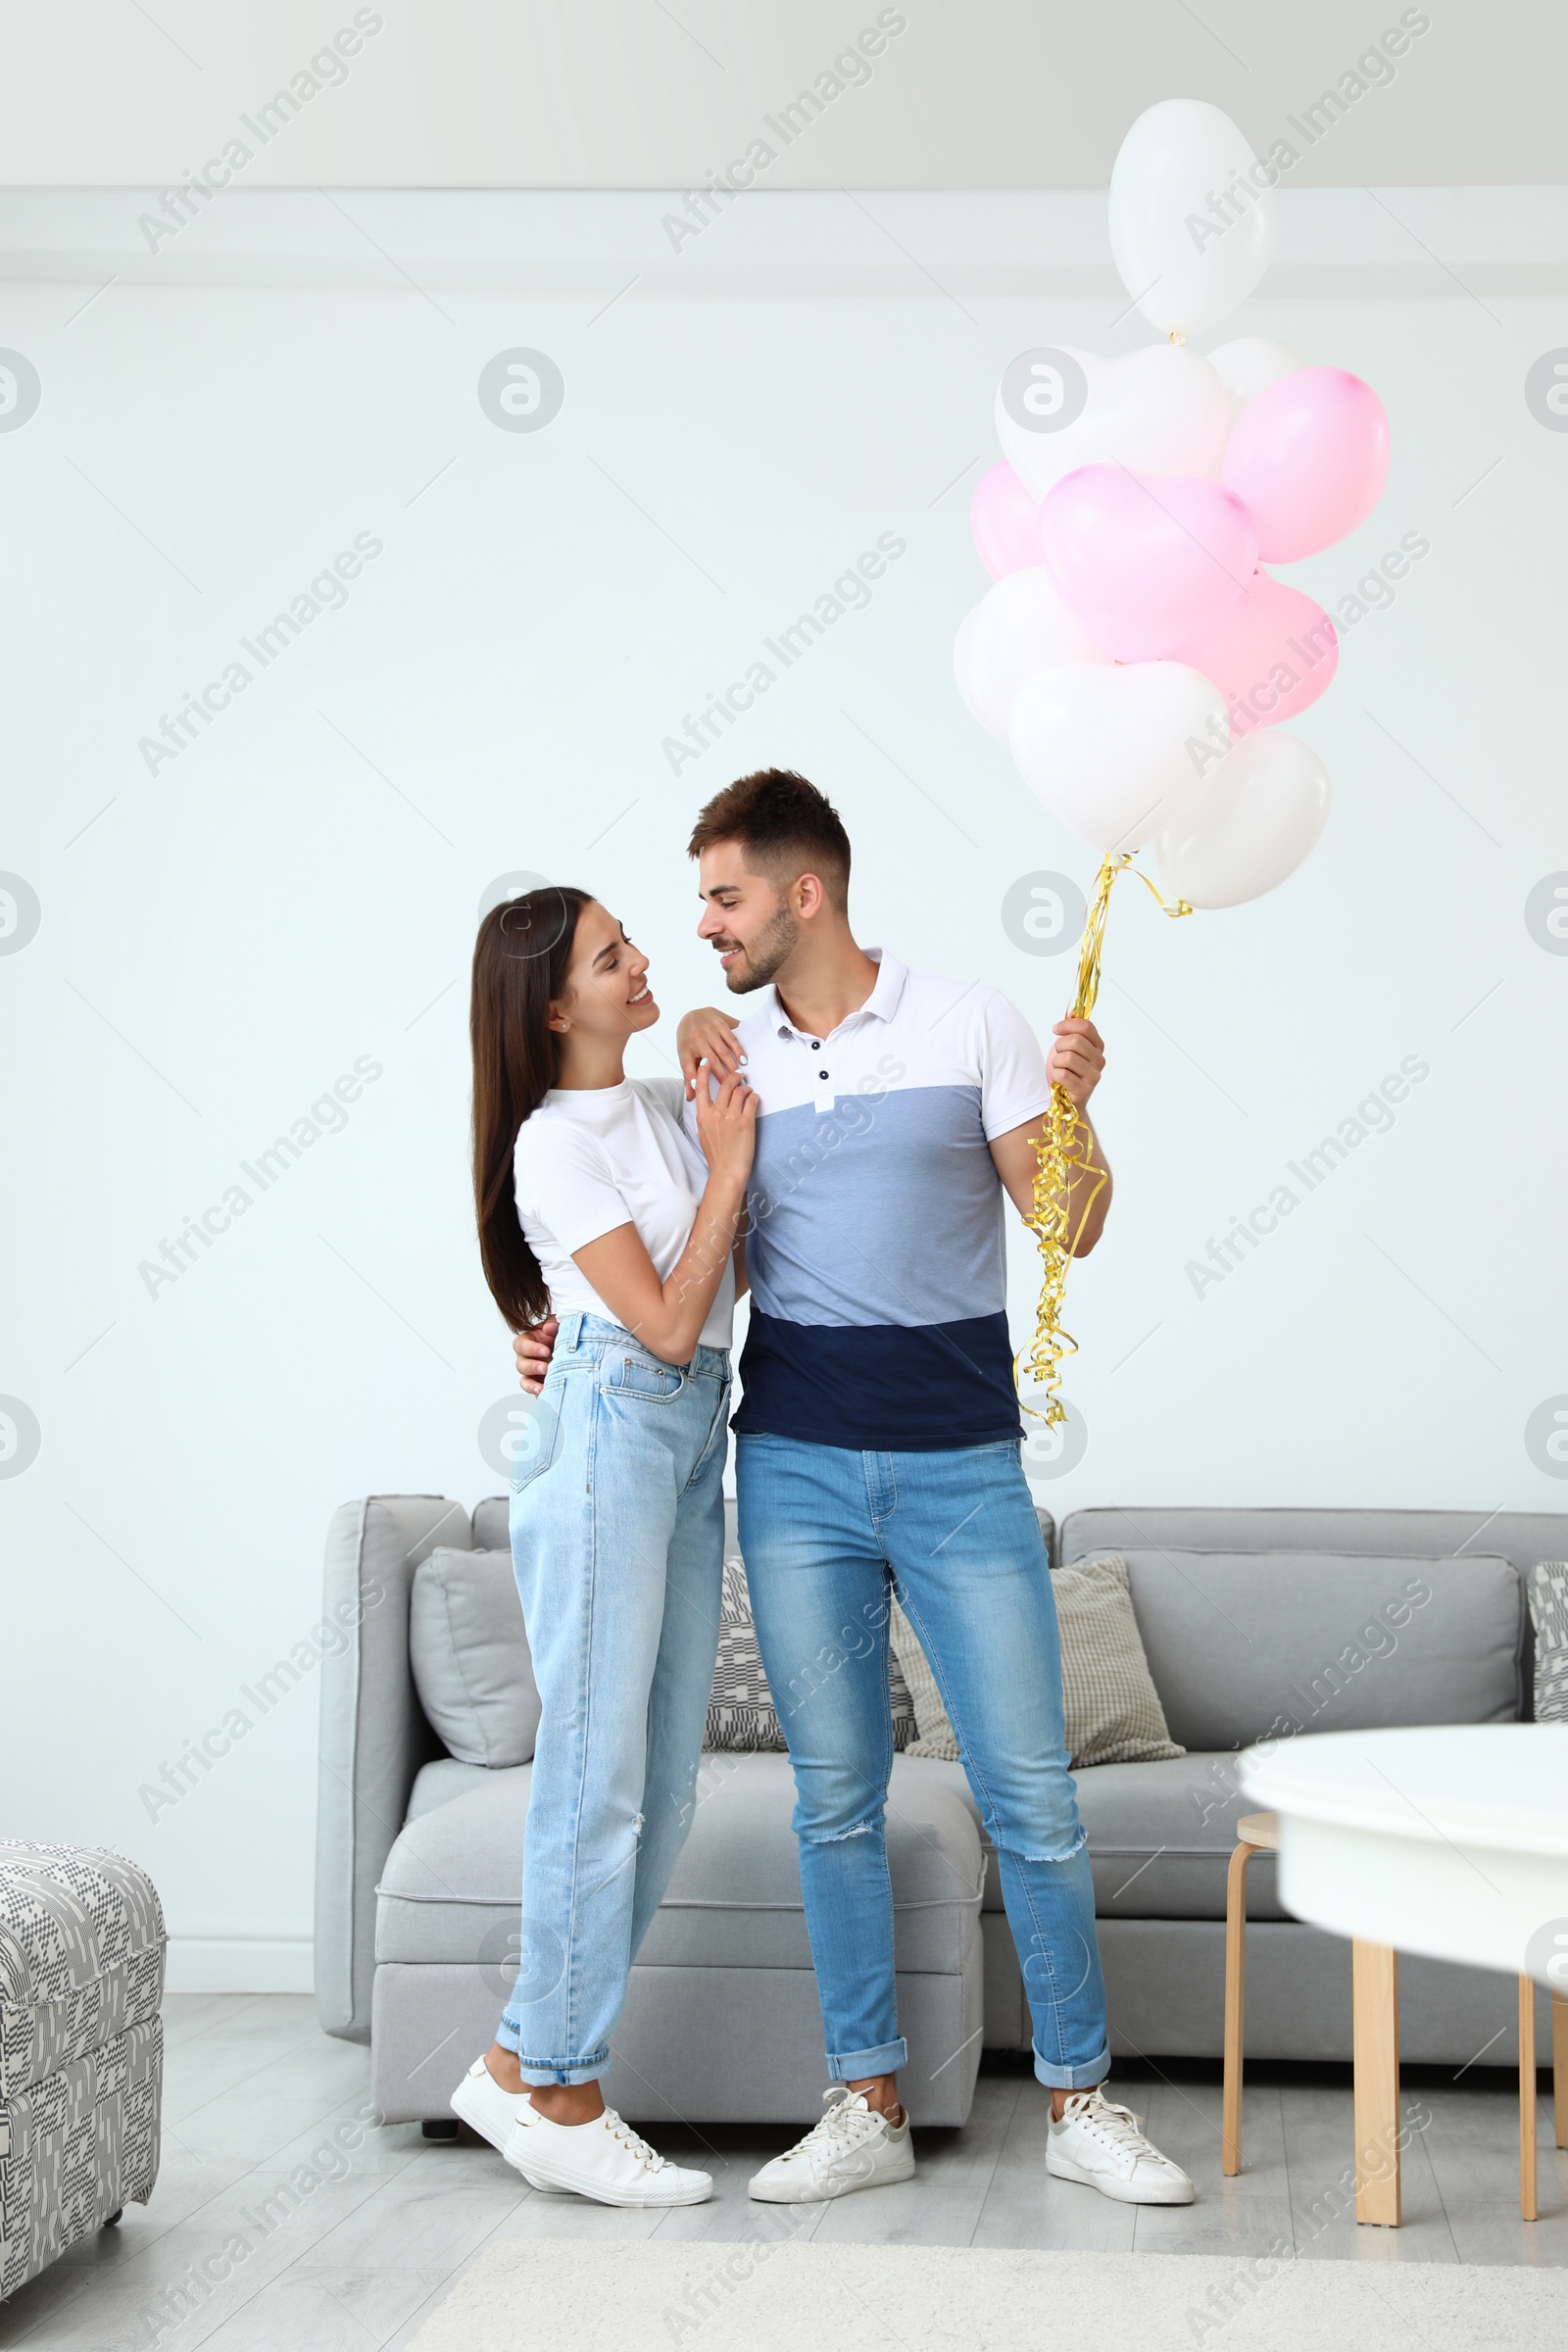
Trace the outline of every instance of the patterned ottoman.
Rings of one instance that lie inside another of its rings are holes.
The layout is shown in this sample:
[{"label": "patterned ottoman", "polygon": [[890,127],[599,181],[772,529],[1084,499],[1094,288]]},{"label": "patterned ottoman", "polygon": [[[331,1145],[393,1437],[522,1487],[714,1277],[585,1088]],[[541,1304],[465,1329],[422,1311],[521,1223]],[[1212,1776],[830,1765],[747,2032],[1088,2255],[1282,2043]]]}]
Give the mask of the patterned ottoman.
[{"label": "patterned ottoman", "polygon": [[147,2201],[158,2175],[163,2045],[160,2015],[166,1937],[159,1896],[140,1868],[112,1852],[0,1838],[0,2300],[132,2202]]}]

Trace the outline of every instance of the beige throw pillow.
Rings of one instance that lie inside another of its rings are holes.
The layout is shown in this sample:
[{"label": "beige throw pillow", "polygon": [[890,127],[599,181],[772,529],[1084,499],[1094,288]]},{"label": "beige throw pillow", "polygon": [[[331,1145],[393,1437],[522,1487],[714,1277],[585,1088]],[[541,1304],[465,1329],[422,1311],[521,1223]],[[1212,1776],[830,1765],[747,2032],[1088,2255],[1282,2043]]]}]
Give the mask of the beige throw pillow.
[{"label": "beige throw pillow", "polygon": [[1185,1756],[1187,1749],[1170,1739],[1163,1707],[1152,1676],[1133,1607],[1126,1560],[1115,1554],[1055,1568],[1052,1579],[1061,1636],[1064,1702],[1069,1758],[1074,1765],[1162,1760]]},{"label": "beige throw pillow", "polygon": [[[1052,1579],[1060,1634],[1066,1742],[1073,1766],[1177,1758],[1188,1752],[1170,1739],[1163,1709],[1151,1675],[1132,1605],[1127,1565],[1118,1554],[1054,1569]],[[891,1628],[892,1643],[912,1697],[918,1737],[904,1753],[958,1761],[958,1743],[941,1703],[934,1677],[907,1619],[895,1602]]]}]

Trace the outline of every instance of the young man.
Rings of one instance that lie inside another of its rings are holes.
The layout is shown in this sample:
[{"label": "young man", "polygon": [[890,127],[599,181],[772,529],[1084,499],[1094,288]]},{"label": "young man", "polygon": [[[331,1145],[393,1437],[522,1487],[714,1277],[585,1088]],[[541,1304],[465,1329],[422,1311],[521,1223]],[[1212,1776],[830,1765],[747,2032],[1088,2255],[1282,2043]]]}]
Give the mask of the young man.
[{"label": "young man", "polygon": [[[758,1000],[740,1023],[712,1009],[687,1015],[678,1032],[683,1067],[726,1073],[743,1062],[760,1103],[746,1249],[753,1302],[736,1419],[739,1533],[761,1653],[792,1755],[803,1892],[837,2098],[820,2124],[750,2183],[760,2201],[810,2201],[911,2177],[915,2161],[895,2077],[908,2054],[897,2026],[892,1897],[883,1829],[893,1748],[886,1667],[890,1582],[930,1659],[991,1843],[1033,2013],[1035,2071],[1053,2095],[1047,2170],[1126,2202],[1190,2203],[1193,2184],[1099,2088],[1110,2068],[1090,1865],[1064,1748],[1058,1638],[1044,1544],[1023,1472],[1006,1306],[1003,1194],[1032,1209],[1035,1151],[1054,1080],[1084,1108],[1104,1066],[1101,1038],[1086,1019],[1056,1023],[1049,1066],[1016,1007],[993,989],[937,978],[857,945],[848,920],[850,842],[830,803],[798,774],[768,769],[730,785],[702,810],[689,847],[700,860],[701,933],[718,953],[730,993]],[[524,1386],[537,1386],[549,1328],[515,1342]],[[1097,1242],[1109,1202],[1109,1177],[1084,1219],[1079,1254]]]}]

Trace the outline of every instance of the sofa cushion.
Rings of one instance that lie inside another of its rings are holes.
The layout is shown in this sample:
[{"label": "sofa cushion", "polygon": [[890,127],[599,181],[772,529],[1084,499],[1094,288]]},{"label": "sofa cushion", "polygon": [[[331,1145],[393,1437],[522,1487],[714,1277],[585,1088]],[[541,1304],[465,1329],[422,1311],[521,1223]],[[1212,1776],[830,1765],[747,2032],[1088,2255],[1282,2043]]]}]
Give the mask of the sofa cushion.
[{"label": "sofa cushion", "polygon": [[418,1566],[414,1579],[410,1607],[410,1660],[422,1708],[452,1756],[464,1762],[496,1768],[521,1765],[532,1757],[541,1709],[510,1551],[437,1548]]},{"label": "sofa cushion", "polygon": [[[792,1816],[794,1789],[787,1758],[768,1754],[723,1755],[702,1759],[692,1830],[638,1958],[650,1966],[810,1969]],[[480,1784],[409,1821],[387,1860],[379,1891],[376,1959],[399,1962],[490,1962],[500,1968],[516,1936],[530,1767],[488,1772]],[[894,1891],[896,1963],[905,1971],[959,1974],[978,1925],[984,1863],[971,1804],[938,1779],[900,1786],[888,1814],[889,1863]]]},{"label": "sofa cushion", "polygon": [[1251,1553],[1129,1547],[1125,1551],[1138,1625],[1172,1738],[1190,1749],[1212,1750],[1298,1733],[1414,1724],[1510,1721],[1520,1715],[1526,1613],[1521,1576],[1500,1557],[1428,1558],[1300,1551]]},{"label": "sofa cushion", "polygon": [[[1240,1796],[1236,1751],[1186,1754],[1179,1759],[1103,1765],[1074,1769],[1079,1810],[1089,1840],[1098,1918],[1224,1919],[1226,1907],[1226,1878],[1239,1813],[1254,1809]],[[911,1776],[938,1776],[956,1798],[966,1804],[979,1831],[980,1817],[960,1765],[905,1757],[894,1765],[893,1802],[906,1803]],[[1274,1856],[1259,1852],[1249,1866],[1248,1916],[1278,1921],[1292,1916],[1278,1904]],[[987,1866],[983,1911],[998,1915],[1004,1907],[997,1856],[981,1832]]]},{"label": "sofa cushion", "polygon": [[[699,1779],[694,1825],[640,1957],[651,1965],[809,1966],[793,1820],[794,1783],[787,1757],[705,1757]],[[977,1922],[985,1874],[980,1838],[969,1806],[937,1782],[889,1802],[885,1831],[894,1900],[896,1960],[900,1970],[957,1972]]]},{"label": "sofa cushion", "polygon": [[[457,1793],[447,1792],[416,1814],[413,1812],[387,1857],[377,1888],[375,1961],[496,1962],[514,1945],[519,1924],[522,1851],[533,1766],[477,1770],[472,1785]],[[427,1777],[439,1768],[427,1765],[418,1785],[427,1796],[436,1792]]]},{"label": "sofa cushion", "polygon": [[444,1755],[432,1759],[421,1767],[416,1777],[409,1800],[406,1819],[412,1821],[476,1787],[485,1786],[489,1769]]}]

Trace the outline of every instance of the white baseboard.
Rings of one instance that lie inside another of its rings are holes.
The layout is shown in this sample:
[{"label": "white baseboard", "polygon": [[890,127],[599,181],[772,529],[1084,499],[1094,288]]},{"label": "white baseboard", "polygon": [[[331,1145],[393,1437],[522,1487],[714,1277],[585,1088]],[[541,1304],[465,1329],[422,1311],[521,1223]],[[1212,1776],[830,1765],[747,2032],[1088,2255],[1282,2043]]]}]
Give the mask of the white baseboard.
[{"label": "white baseboard", "polygon": [[309,1993],[314,1990],[314,1945],[311,1938],[245,1938],[175,1936],[169,1938],[166,1986],[171,1992],[274,1992]]}]

